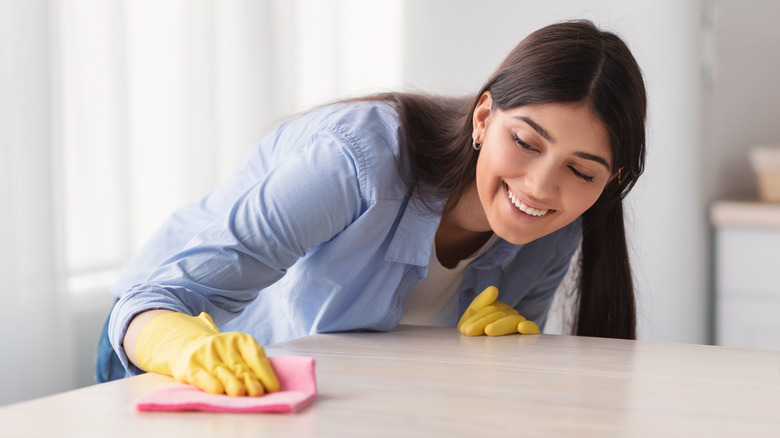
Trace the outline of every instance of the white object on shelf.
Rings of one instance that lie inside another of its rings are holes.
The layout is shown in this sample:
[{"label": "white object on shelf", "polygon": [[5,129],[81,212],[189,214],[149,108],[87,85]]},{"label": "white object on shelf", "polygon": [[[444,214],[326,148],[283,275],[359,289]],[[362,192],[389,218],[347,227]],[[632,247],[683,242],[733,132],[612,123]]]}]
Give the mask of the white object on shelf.
[{"label": "white object on shelf", "polygon": [[716,268],[716,343],[723,346],[780,350],[780,205],[742,201],[722,201],[714,204],[711,210],[711,219],[716,228],[715,236]]},{"label": "white object on shelf", "polygon": [[749,152],[751,165],[756,175],[759,192],[759,198],[765,202],[775,202],[780,203],[780,145],[763,145],[752,147]]}]

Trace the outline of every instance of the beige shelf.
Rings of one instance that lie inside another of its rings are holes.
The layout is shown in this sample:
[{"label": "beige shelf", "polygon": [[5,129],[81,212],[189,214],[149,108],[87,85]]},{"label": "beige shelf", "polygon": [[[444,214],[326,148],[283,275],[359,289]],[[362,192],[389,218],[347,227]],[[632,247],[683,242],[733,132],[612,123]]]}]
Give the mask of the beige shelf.
[{"label": "beige shelf", "polygon": [[710,216],[712,224],[716,226],[740,226],[773,227],[780,228],[780,203],[765,203],[752,200],[725,200],[716,202],[711,206]]}]

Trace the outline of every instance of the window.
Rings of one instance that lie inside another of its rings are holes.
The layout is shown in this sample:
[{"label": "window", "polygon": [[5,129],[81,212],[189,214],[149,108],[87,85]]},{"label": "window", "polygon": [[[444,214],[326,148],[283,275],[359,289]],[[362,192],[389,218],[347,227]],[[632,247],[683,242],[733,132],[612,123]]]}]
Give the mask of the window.
[{"label": "window", "polygon": [[401,2],[389,0],[366,2],[358,0],[323,2],[312,0],[241,1],[185,0],[106,2],[95,0],[67,0],[57,8],[58,71],[57,100],[62,151],[65,258],[69,292],[104,292],[127,260],[177,206],[198,200],[229,174],[252,146],[284,116],[338,98],[399,88],[401,81]]}]

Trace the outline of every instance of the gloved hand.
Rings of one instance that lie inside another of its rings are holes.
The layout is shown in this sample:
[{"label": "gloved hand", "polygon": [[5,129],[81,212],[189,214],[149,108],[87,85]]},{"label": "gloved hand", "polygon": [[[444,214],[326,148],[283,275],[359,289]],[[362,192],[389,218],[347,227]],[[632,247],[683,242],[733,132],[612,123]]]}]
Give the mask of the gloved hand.
[{"label": "gloved hand", "polygon": [[179,382],[191,384],[212,394],[226,393],[231,396],[258,396],[268,392],[278,391],[280,384],[262,348],[249,334],[235,332],[221,333],[207,313],[201,313],[197,318],[181,313],[171,312],[156,316],[147,322],[140,331],[135,348],[137,362],[144,370],[172,376]]},{"label": "gloved hand", "polygon": [[527,334],[539,334],[540,330],[533,321],[528,321],[514,309],[501,301],[497,300],[499,290],[493,286],[489,286],[472,301],[460,319],[458,327],[462,333],[468,336],[477,336],[485,334],[489,336],[498,336],[516,333]]}]

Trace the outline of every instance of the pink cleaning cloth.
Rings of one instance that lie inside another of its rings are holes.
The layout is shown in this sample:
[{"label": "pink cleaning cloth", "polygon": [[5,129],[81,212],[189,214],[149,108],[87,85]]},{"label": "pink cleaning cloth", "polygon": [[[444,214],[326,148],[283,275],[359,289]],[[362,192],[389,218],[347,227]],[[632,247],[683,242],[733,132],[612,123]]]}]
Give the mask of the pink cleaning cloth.
[{"label": "pink cleaning cloth", "polygon": [[280,391],[257,397],[237,397],[209,394],[191,385],[176,383],[161,388],[136,400],[135,408],[140,411],[194,411],[248,413],[293,413],[312,401],[317,394],[314,370],[315,362],[313,358],[298,356],[283,356],[269,358],[280,382]]}]

